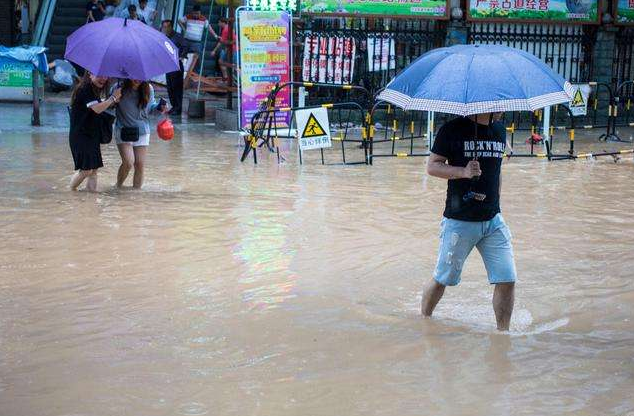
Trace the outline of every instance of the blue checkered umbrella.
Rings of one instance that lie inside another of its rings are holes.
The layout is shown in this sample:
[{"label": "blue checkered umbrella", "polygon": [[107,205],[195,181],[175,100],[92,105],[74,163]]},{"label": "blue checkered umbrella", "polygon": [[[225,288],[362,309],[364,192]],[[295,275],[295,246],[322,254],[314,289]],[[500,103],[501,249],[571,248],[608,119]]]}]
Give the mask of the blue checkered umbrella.
[{"label": "blue checkered umbrella", "polygon": [[549,106],[569,102],[572,98],[572,86],[543,62],[533,55],[517,49],[498,45],[459,45],[450,47],[435,49],[423,55],[394,78],[378,96],[378,99],[394,104],[406,110],[434,111],[465,116],[475,114],[509,111],[532,111]]}]

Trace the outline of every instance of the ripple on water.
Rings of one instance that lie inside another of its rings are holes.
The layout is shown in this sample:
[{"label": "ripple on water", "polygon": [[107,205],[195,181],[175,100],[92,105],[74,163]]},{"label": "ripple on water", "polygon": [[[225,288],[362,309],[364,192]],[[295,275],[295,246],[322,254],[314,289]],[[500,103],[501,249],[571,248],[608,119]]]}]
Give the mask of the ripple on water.
[{"label": "ripple on water", "polygon": [[178,413],[185,416],[198,416],[207,414],[209,410],[207,408],[204,404],[196,402],[191,402],[180,405],[178,409]]}]

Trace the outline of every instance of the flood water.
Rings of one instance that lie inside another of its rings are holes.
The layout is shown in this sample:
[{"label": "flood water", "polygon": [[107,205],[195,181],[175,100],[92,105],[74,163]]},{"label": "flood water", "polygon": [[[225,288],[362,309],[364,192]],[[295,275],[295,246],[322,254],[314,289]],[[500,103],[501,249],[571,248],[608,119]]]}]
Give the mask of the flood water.
[{"label": "flood water", "polygon": [[519,278],[511,334],[498,335],[490,302],[492,291],[476,251],[466,264],[461,286],[448,290],[433,319],[424,321],[419,314],[421,289],[434,269],[446,182],[425,175],[426,158],[378,159],[374,166],[321,166],[314,155],[301,167],[293,153],[279,166],[273,156],[263,156],[257,166],[239,162],[235,138],[204,125],[178,126],[177,138],[171,143],[152,141],[144,190],[113,190],[118,159],[114,145],[106,146],[98,194],[67,191],[72,165],[65,129],[45,131],[4,131],[0,138],[0,416],[243,415],[470,415],[631,415],[634,410],[634,203],[632,155],[616,164],[610,159],[551,162],[533,159],[510,159],[503,168],[503,214],[512,231]]}]

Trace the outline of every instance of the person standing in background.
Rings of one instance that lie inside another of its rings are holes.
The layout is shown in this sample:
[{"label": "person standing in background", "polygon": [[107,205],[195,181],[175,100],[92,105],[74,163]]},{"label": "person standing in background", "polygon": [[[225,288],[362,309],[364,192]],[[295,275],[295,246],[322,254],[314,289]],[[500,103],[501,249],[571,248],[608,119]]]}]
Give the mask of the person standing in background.
[{"label": "person standing in background", "polygon": [[[237,45],[235,32],[231,30],[229,19],[223,17],[219,19],[219,25],[221,30],[221,34],[219,38],[219,41],[214,49],[211,53],[212,57],[218,56],[218,64],[220,67],[222,73],[223,81],[229,84],[229,70],[232,65],[236,65],[238,60],[237,57]],[[230,50],[233,55],[231,56],[233,60],[230,64],[228,61]],[[229,32],[233,32],[232,36]]]},{"label": "person standing in background", "polygon": [[148,0],[139,0],[139,6],[137,9],[137,13],[142,21],[151,26],[153,26],[157,13],[154,9],[148,6]]},{"label": "person standing in background", "polygon": [[197,4],[193,6],[192,12],[188,14],[178,21],[179,24],[185,32],[184,37],[188,42],[190,51],[196,53],[200,56],[202,53],[202,43],[204,38],[205,30],[208,30],[215,39],[219,38],[211,26],[206,18],[202,15],[200,5]]},{"label": "person standing in background", "polygon": [[183,60],[186,56],[188,51],[187,43],[181,34],[177,33],[173,28],[173,24],[171,20],[164,20],[162,23],[161,30],[174,44],[179,49],[179,63],[180,69],[166,74],[167,91],[172,108],[169,113],[171,115],[180,116],[182,112],[183,91],[184,73]]},{"label": "person standing in background", "polygon": [[106,4],[105,11],[105,18],[113,17],[115,14],[116,9],[118,5],[118,0],[106,0],[105,3]]},{"label": "person standing in background", "polygon": [[105,8],[105,4],[100,0],[92,0],[87,3],[86,7],[87,17],[87,23],[101,21],[104,17],[106,13]]},{"label": "person standing in background", "polygon": [[133,4],[132,4],[128,6],[128,16],[127,18],[131,20],[138,20],[144,23],[146,23],[142,15],[141,17],[137,12],[137,7]]}]

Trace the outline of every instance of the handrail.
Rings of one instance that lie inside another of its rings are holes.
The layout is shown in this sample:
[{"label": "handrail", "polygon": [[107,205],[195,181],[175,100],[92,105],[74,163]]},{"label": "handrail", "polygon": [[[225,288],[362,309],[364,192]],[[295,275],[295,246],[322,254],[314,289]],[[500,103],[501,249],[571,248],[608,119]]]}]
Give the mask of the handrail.
[{"label": "handrail", "polygon": [[48,35],[50,29],[50,25],[53,17],[56,6],[57,0],[43,0],[37,19],[35,31],[33,39],[33,44],[37,46],[45,46]]},{"label": "handrail", "polygon": [[174,4],[174,15],[172,16],[172,20],[174,23],[174,28],[176,32],[181,33],[182,33],[182,30],[179,24],[178,25],[178,20],[182,18],[185,14],[185,12],[186,0],[176,0]]}]

